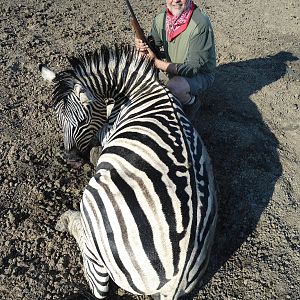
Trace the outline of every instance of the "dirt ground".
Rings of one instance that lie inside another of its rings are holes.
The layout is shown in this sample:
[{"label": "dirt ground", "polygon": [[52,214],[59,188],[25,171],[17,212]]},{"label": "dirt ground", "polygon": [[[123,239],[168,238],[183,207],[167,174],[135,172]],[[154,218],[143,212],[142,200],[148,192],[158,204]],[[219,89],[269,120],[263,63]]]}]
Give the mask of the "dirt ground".
[{"label": "dirt ground", "polygon": [[[299,212],[300,190],[300,60],[300,2],[296,0],[214,0],[198,2],[212,20],[217,44],[218,66],[215,85],[203,97],[204,104],[198,115],[195,125],[206,144],[212,159],[219,190],[219,218],[216,237],[205,285],[193,299],[300,299],[300,232]],[[70,208],[78,209],[82,191],[94,171],[87,163],[79,171],[69,168],[62,157],[62,135],[51,106],[51,88],[40,77],[37,64],[45,62],[58,71],[68,67],[67,56],[94,49],[101,45],[133,41],[125,1],[110,0],[104,1],[60,1],[48,0],[2,1],[0,7],[0,82],[1,86],[0,109],[0,300],[31,300],[60,299],[79,290],[87,288],[83,275],[80,254],[73,238],[54,229],[56,221],[61,213]],[[131,0],[132,4],[143,27],[149,31],[152,18],[162,9],[164,1],[145,1]],[[112,284],[111,299],[150,299],[129,295]]]}]

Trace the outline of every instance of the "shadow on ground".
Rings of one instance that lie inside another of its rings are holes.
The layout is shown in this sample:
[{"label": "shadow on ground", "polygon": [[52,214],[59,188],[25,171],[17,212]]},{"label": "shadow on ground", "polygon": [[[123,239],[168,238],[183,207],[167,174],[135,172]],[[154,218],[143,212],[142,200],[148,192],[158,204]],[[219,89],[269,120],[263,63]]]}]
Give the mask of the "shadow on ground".
[{"label": "shadow on ground", "polygon": [[[272,197],[275,184],[282,173],[282,167],[279,159],[278,150],[279,144],[275,136],[265,123],[255,103],[251,100],[251,96],[284,76],[287,72],[287,62],[298,59],[290,53],[286,52],[281,52],[275,55],[244,61],[225,64],[218,67],[216,79],[214,86],[205,96],[202,110],[198,113],[199,117],[195,122],[195,126],[204,140],[212,159],[215,175],[219,190],[218,196],[219,204],[219,217],[215,241],[205,283],[207,283],[225,262],[234,254],[250,235],[256,235],[255,230],[261,216]],[[264,101],[271,101],[266,97]]]}]

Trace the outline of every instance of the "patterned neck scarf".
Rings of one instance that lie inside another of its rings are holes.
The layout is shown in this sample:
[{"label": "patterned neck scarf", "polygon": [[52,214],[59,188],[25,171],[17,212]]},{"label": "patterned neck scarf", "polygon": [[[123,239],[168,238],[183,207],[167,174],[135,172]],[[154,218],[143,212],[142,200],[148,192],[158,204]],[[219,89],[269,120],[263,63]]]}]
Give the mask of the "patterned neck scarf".
[{"label": "patterned neck scarf", "polygon": [[188,5],[186,10],[182,12],[179,16],[174,16],[167,8],[166,17],[166,28],[167,38],[169,42],[171,41],[186,29],[188,25],[193,12],[196,7],[193,1],[190,1]]}]

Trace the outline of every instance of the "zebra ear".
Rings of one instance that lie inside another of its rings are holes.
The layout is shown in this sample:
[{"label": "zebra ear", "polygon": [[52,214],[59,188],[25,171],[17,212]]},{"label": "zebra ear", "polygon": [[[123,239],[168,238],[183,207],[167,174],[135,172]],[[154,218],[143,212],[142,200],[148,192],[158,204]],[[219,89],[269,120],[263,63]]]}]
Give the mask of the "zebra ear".
[{"label": "zebra ear", "polygon": [[40,64],[39,67],[39,69],[43,78],[48,81],[52,82],[56,77],[56,73],[48,68],[47,65],[44,64]]}]

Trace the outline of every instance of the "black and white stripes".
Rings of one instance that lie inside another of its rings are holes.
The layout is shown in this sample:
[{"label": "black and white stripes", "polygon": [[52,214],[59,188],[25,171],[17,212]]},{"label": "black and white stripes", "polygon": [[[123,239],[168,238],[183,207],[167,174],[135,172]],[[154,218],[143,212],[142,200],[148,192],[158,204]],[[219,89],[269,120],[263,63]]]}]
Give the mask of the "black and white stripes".
[{"label": "black and white stripes", "polygon": [[[95,176],[91,179],[84,192],[81,206],[82,234],[85,241],[82,252],[86,277],[95,296],[99,298],[105,297],[108,289],[107,285],[109,276],[121,287],[130,292],[138,294],[159,295],[161,299],[171,300],[190,292],[197,284],[206,268],[216,223],[217,207],[213,176],[209,157],[201,139],[189,121],[185,116],[177,99],[157,80],[155,71],[151,63],[129,46],[110,48],[103,47],[97,52],[70,60],[74,69],[59,73],[56,79],[54,98],[59,121],[64,131],[65,150],[69,151],[75,148],[82,152],[87,150],[90,140],[104,127],[100,139],[103,149],[97,165]],[[114,107],[107,117],[107,99],[113,99]]]}]

